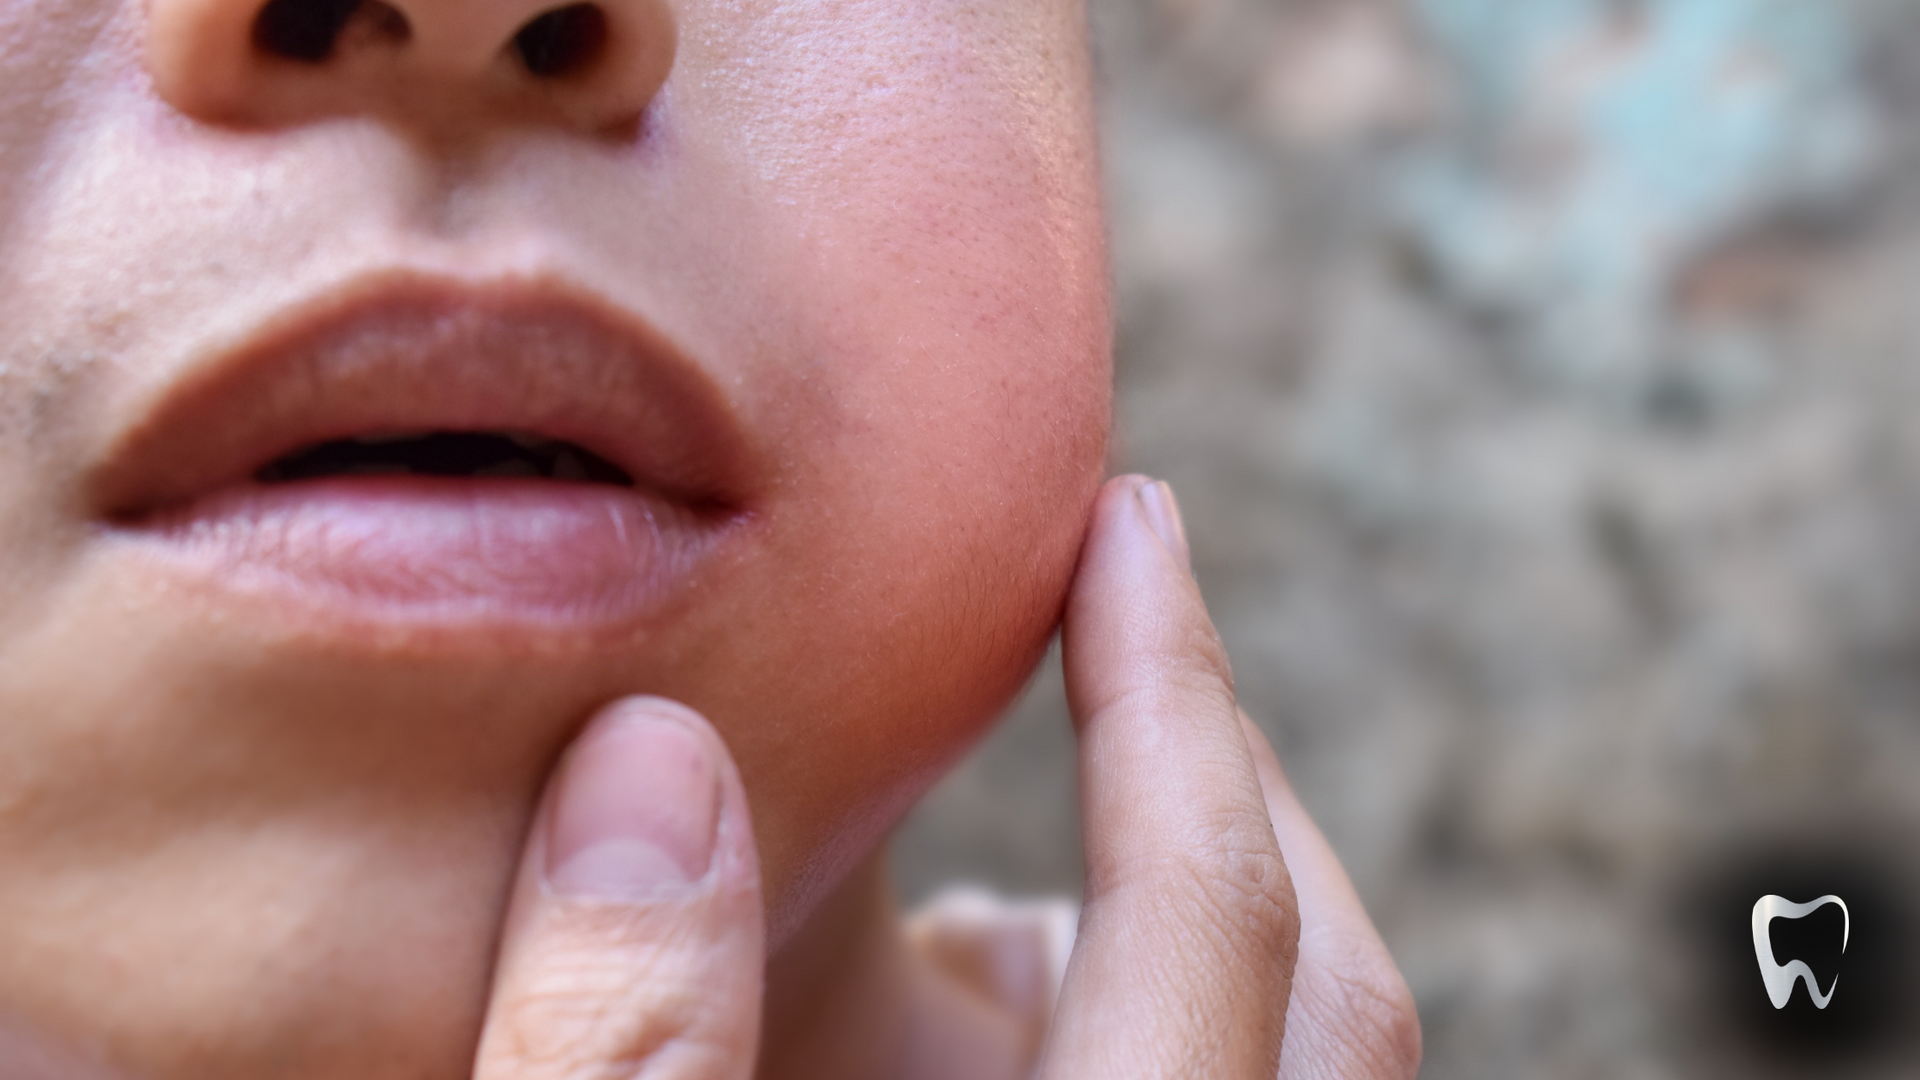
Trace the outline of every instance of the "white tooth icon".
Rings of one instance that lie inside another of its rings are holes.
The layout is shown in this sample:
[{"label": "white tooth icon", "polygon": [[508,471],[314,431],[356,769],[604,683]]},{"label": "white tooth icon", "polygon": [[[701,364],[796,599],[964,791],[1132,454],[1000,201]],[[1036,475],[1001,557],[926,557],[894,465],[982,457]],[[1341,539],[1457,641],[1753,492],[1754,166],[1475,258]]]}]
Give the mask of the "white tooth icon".
[{"label": "white tooth icon", "polygon": [[1775,1009],[1783,1009],[1789,1001],[1795,981],[1805,979],[1810,996],[1818,1008],[1826,1009],[1837,986],[1837,974],[1824,995],[1820,993],[1813,972],[1805,962],[1795,959],[1782,966],[1775,961],[1769,934],[1770,922],[1776,918],[1799,919],[1830,903],[1838,905],[1843,913],[1842,953],[1844,953],[1850,931],[1850,915],[1843,900],[1830,894],[1804,904],[1793,903],[1778,895],[1769,894],[1759,899],[1752,908],[1752,932],[1756,957],[1769,998]]}]

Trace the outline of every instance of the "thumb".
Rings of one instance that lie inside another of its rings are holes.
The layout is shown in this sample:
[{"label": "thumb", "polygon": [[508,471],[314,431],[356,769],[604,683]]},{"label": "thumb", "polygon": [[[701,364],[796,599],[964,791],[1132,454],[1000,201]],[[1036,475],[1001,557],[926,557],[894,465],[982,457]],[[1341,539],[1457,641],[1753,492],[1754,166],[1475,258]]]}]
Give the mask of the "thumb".
[{"label": "thumb", "polygon": [[611,705],[593,720],[567,753],[542,799],[515,884],[475,1070],[476,1080],[745,1080],[754,1068],[764,972],[764,926],[757,861],[744,792],[725,746],[705,720],[686,707],[658,698],[633,698]]}]

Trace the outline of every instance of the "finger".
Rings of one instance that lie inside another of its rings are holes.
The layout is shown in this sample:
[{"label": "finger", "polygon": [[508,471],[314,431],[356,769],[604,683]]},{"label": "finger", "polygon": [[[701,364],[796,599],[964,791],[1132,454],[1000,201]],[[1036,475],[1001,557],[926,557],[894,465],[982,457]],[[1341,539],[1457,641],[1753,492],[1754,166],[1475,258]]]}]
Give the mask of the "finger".
[{"label": "finger", "polygon": [[1376,1080],[1400,1080],[1416,1076],[1421,1056],[1421,1033],[1411,994],[1336,855],[1296,797],[1267,738],[1242,711],[1240,719],[1260,777],[1271,819],[1295,886],[1301,919],[1299,955],[1294,974],[1279,1075],[1284,1080]]},{"label": "finger", "polygon": [[524,854],[509,913],[475,1071],[476,1080],[740,1080],[751,1075],[756,1048],[764,967],[763,923],[758,866],[744,793],[724,744],[700,716],[685,707],[658,698],[634,698],[605,709],[575,742],[550,783]]},{"label": "finger", "polygon": [[1067,688],[1078,731],[1088,886],[1080,929],[1041,1073],[1050,1080],[1083,1077],[1273,1077],[1277,1065],[1298,931],[1293,892],[1238,719],[1226,657],[1186,564],[1186,547],[1169,490],[1130,476],[1110,482],[1098,500],[1062,627]]}]

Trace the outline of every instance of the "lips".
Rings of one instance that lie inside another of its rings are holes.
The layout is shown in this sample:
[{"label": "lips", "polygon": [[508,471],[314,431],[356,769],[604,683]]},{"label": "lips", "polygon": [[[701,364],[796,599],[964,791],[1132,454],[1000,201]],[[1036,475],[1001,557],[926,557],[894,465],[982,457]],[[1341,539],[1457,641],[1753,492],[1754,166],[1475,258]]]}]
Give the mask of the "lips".
[{"label": "lips", "polygon": [[135,408],[88,477],[86,488],[105,528],[168,573],[198,577],[205,586],[301,595],[364,613],[472,620],[630,620],[656,609],[749,512],[755,475],[746,436],[724,398],[703,372],[651,326],[593,297],[548,285],[504,284],[486,287],[403,277],[367,283],[274,321],[234,350],[204,360]]}]

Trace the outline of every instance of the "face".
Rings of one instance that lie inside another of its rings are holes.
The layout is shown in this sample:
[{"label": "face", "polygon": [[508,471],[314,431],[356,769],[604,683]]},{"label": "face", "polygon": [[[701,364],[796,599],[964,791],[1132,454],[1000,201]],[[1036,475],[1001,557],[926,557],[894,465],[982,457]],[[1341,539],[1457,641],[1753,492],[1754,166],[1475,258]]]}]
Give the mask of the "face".
[{"label": "face", "polygon": [[532,804],[556,755],[593,709],[626,692],[663,693],[704,711],[730,743],[750,792],[777,943],[1019,688],[1055,623],[1104,456],[1109,379],[1105,279],[1080,9],[1072,0],[601,0],[553,14],[541,0],[228,0],[0,0],[0,615],[0,1020],[147,1076],[463,1076],[479,1017],[493,932]]}]

